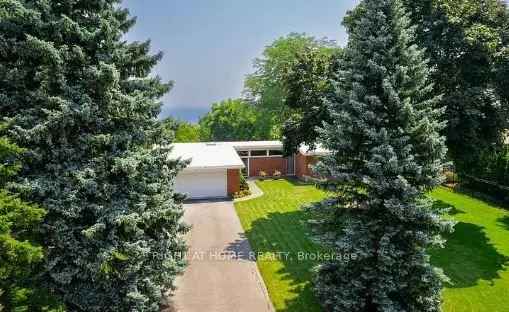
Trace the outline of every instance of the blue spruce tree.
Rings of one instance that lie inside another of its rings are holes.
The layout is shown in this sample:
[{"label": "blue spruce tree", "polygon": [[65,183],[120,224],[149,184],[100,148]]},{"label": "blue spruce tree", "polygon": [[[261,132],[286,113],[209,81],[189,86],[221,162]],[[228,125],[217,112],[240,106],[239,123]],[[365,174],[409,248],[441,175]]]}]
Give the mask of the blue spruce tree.
[{"label": "blue spruce tree", "polygon": [[12,141],[29,150],[17,189],[23,197],[47,209],[42,236],[47,253],[43,279],[49,289],[60,296],[70,311],[158,311],[163,291],[174,287],[174,278],[185,267],[181,253],[186,250],[182,235],[188,228],[181,223],[182,210],[182,196],[174,192],[174,177],[185,164],[168,160],[168,150],[160,147],[157,117],[161,106],[160,99],[172,86],[149,74],[162,55],[149,55],[149,42],[126,43],[122,37],[136,23],[116,0],[56,0],[48,1],[0,0],[0,111],[2,116],[9,118],[13,126],[10,130]]},{"label": "blue spruce tree", "polygon": [[437,211],[432,211],[432,202],[426,196],[426,192],[441,183],[441,172],[446,151],[443,137],[439,134],[445,125],[442,117],[443,109],[438,107],[440,98],[434,97],[429,77],[430,71],[422,51],[414,43],[414,30],[400,0],[363,0],[355,18],[347,18],[345,23],[349,31],[350,41],[344,53],[335,94],[329,105],[331,120],[320,129],[321,143],[333,153],[316,166],[321,174],[329,178],[329,188],[336,192],[334,198],[310,207],[310,211],[316,214],[312,223],[318,239],[339,254],[351,255],[351,261],[339,260],[339,256],[316,269],[316,292],[326,311],[430,311],[440,311],[442,282],[443,274],[430,264],[427,250],[430,246],[443,244],[440,233],[452,230],[452,224],[442,221]]}]

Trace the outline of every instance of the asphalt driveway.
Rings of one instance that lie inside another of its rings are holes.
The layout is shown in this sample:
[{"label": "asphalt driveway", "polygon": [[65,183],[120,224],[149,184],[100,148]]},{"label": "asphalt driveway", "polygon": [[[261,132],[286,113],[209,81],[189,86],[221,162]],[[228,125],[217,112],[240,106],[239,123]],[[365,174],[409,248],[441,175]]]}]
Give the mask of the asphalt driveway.
[{"label": "asphalt driveway", "polygon": [[186,203],[184,220],[193,227],[187,238],[190,248],[188,255],[189,265],[184,275],[177,280],[177,290],[173,299],[174,307],[177,312],[200,312],[204,311],[215,312],[270,312],[274,311],[265,286],[259,272],[248,241],[244,236],[242,228],[231,201]]}]

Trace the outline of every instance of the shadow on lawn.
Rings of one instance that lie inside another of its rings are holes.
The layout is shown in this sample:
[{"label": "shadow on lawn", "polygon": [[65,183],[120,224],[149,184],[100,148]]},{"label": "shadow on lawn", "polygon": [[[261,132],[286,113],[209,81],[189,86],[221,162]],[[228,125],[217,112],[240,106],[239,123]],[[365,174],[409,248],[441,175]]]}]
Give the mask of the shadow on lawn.
[{"label": "shadow on lawn", "polygon": [[[302,211],[283,212],[277,212],[271,213],[265,218],[259,219],[253,222],[250,230],[246,232],[246,236],[251,244],[253,251],[258,254],[260,253],[277,255],[280,253],[290,253],[289,256],[281,254],[277,259],[284,265],[280,270],[276,272],[282,280],[291,285],[291,293],[295,298],[286,301],[286,309],[277,309],[277,312],[296,312],[321,311],[318,303],[314,297],[310,281],[312,277],[311,269],[318,263],[310,260],[298,260],[298,252],[311,252],[319,250],[306,236],[306,214]],[[271,261],[273,260],[265,258],[260,261]]]},{"label": "shadow on lawn", "polygon": [[446,210],[448,215],[453,216],[459,214],[465,214],[465,212],[441,200],[434,200],[433,203],[433,209],[438,210]]},{"label": "shadow on lawn", "polygon": [[497,220],[499,224],[507,230],[509,230],[509,216],[505,216],[505,217],[500,218]]},{"label": "shadow on lawn", "polygon": [[451,281],[451,283],[444,286],[451,288],[464,288],[477,285],[479,280],[485,280],[492,281],[500,278],[498,271],[505,270],[505,265],[509,262],[509,258],[499,253],[496,249],[489,241],[484,232],[482,227],[473,224],[460,222],[455,227],[455,232],[446,236],[447,242],[445,249],[435,250],[431,252],[433,265],[442,268]]},{"label": "shadow on lawn", "polygon": [[315,185],[315,183],[308,181],[304,181],[296,177],[288,177],[284,179],[294,186],[306,186]]}]

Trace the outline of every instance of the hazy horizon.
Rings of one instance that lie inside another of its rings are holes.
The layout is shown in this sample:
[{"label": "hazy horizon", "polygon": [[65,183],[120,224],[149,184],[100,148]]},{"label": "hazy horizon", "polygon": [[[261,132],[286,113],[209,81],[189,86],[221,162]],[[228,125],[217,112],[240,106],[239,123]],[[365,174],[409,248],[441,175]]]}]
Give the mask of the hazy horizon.
[{"label": "hazy horizon", "polygon": [[333,0],[305,1],[280,0],[276,2],[268,0],[253,1],[231,0],[174,0],[170,1],[152,0],[149,5],[144,1],[124,0],[123,6],[128,8],[133,16],[137,16],[137,23],[127,36],[128,41],[143,41],[151,38],[153,52],[163,51],[164,57],[154,71],[166,81],[171,80],[175,82],[174,88],[163,99],[164,106],[160,117],[172,116],[181,119],[194,122],[208,111],[213,103],[230,98],[237,98],[241,96],[245,76],[253,71],[252,62],[256,57],[260,57],[265,47],[278,38],[293,32],[306,34],[319,38],[326,37],[336,41],[340,46],[345,44],[347,36],[341,22],[345,14],[357,4],[360,0]]}]

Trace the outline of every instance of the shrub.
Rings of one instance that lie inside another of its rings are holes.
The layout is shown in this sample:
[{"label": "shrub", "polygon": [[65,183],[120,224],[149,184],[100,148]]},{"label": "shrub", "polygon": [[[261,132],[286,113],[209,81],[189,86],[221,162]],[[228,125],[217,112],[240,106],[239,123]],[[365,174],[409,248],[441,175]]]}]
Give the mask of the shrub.
[{"label": "shrub", "polygon": [[509,147],[506,147],[501,150],[488,150],[484,151],[479,162],[476,167],[472,169],[469,173],[477,178],[484,179],[506,186],[509,186]]},{"label": "shrub", "polygon": [[458,182],[458,175],[453,171],[447,171],[444,173],[446,180],[445,182],[448,184],[454,184]]},{"label": "shrub", "polygon": [[259,170],[259,176],[263,178],[267,177],[268,175],[265,171],[261,170],[260,172]]},{"label": "shrub", "polygon": [[249,190],[241,190],[241,191],[234,193],[233,196],[234,199],[237,199],[249,196],[251,195],[251,191]]},{"label": "shrub", "polygon": [[240,175],[240,190],[242,191],[249,190],[249,184],[248,184],[245,176],[244,175]]},{"label": "shrub", "polygon": [[276,170],[275,170],[273,174],[274,177],[281,177],[282,175],[282,173],[280,171]]},{"label": "shrub", "polygon": [[468,169],[468,171],[464,170],[459,173],[461,185],[480,196],[486,195],[498,201],[509,202],[509,146],[507,146],[500,150],[492,149],[488,149],[483,152],[477,164]]}]

